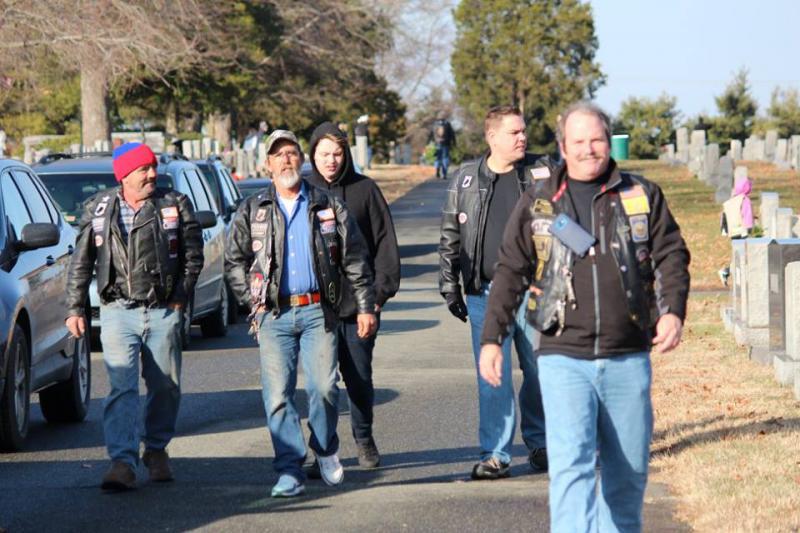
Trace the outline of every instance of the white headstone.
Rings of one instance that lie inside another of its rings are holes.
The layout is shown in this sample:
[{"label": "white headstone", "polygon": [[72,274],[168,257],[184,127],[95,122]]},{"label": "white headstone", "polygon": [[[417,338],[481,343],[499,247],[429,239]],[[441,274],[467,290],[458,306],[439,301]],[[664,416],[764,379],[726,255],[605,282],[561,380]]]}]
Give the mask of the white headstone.
[{"label": "white headstone", "polygon": [[794,213],[792,208],[780,208],[775,210],[773,217],[774,222],[773,227],[775,228],[774,233],[776,239],[785,239],[792,238]]},{"label": "white headstone", "polygon": [[768,130],[766,134],[765,140],[764,157],[767,160],[773,160],[775,156],[776,147],[778,139],[778,132],[775,130]]},{"label": "white headstone", "polygon": [[737,161],[742,159],[743,155],[742,150],[743,150],[742,141],[733,139],[735,140],[731,140],[730,147],[729,155],[731,156],[733,160]]},{"label": "white headstone", "polygon": [[742,165],[735,166],[734,175],[734,183],[735,183],[743,179],[748,179],[748,171],[747,167]]},{"label": "white headstone", "polygon": [[784,285],[785,295],[785,322],[786,326],[785,337],[787,362],[795,364],[794,375],[794,391],[796,399],[800,400],[800,262],[790,262],[785,269],[785,281]]},{"label": "white headstone", "polygon": [[730,197],[733,185],[734,167],[733,160],[729,154],[720,158],[718,168],[718,175],[717,188],[715,194],[715,201],[718,203],[723,203]]},{"label": "white headstone", "polygon": [[684,164],[688,163],[689,157],[689,132],[687,128],[681,127],[676,130],[676,158]]},{"label": "white headstone", "polygon": [[788,161],[788,139],[778,139],[775,149],[774,159],[777,163],[778,161],[783,162]]},{"label": "white headstone", "polygon": [[711,143],[706,146],[702,177],[700,176],[703,181],[713,187],[716,187],[718,180],[718,170],[720,155],[719,145],[715,143]]},{"label": "white headstone", "polygon": [[779,194],[775,192],[762,192],[761,195],[760,210],[760,214],[759,218],[764,232],[764,237],[775,238],[773,228],[770,228],[774,211],[779,208]]}]

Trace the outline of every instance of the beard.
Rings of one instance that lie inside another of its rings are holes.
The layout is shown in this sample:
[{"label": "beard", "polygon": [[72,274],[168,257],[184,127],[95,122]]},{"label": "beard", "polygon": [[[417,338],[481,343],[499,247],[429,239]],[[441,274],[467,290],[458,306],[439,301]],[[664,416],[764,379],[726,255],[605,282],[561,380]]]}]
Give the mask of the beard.
[{"label": "beard", "polygon": [[284,170],[280,175],[277,176],[277,180],[282,187],[288,189],[292,188],[299,183],[301,178],[299,172],[294,169]]}]

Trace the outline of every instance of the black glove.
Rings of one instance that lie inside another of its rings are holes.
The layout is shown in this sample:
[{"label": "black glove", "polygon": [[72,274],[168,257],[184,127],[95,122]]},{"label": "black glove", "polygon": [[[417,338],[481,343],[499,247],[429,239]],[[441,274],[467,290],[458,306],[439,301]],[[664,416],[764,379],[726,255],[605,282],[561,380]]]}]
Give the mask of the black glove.
[{"label": "black glove", "polygon": [[463,322],[467,322],[468,312],[465,303],[461,294],[457,292],[447,293],[444,295],[448,308],[452,315],[459,319]]}]

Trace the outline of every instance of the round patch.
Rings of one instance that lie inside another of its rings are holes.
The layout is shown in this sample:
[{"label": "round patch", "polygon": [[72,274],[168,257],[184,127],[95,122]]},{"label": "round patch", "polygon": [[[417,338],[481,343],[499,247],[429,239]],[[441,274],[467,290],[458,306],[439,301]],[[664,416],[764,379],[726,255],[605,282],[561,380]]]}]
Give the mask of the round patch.
[{"label": "round patch", "polygon": [[257,240],[252,242],[252,250],[253,252],[257,252],[261,250],[263,246],[263,242],[259,240]]},{"label": "round patch", "polygon": [[458,216],[458,220],[460,224],[463,224],[467,222],[468,218],[467,214],[463,212],[460,212]]},{"label": "round patch", "polygon": [[103,237],[100,235],[96,235],[95,238],[95,243],[96,247],[99,247],[103,245]]}]

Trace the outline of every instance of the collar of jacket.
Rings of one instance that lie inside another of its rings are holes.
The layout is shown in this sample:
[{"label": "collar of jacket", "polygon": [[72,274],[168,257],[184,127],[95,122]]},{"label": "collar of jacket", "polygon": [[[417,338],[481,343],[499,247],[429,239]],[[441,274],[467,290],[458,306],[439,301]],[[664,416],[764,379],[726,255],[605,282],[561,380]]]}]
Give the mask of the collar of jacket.
[{"label": "collar of jacket", "polygon": [[[606,172],[610,174],[604,193],[617,188],[623,185],[624,179],[616,162],[611,158]],[[555,178],[554,189],[554,193],[561,188],[567,177],[566,164],[562,160],[552,171]]]},{"label": "collar of jacket", "polygon": [[[525,151],[525,155],[520,159],[514,162],[513,167],[517,174],[517,178],[520,183],[530,181],[528,177],[525,173],[525,167],[534,165],[539,156]],[[481,181],[494,183],[497,179],[499,174],[492,171],[488,166],[488,159],[490,152],[488,149],[480,158],[478,166],[478,176]]]},{"label": "collar of jacket", "polygon": [[[314,210],[329,208],[329,198],[323,191],[309,183],[306,179],[301,179],[301,187],[304,187],[306,196],[309,203],[309,210]],[[269,183],[266,187],[263,192],[259,193],[258,198],[258,205],[265,205],[270,203],[277,204],[277,192],[273,183]]]}]

